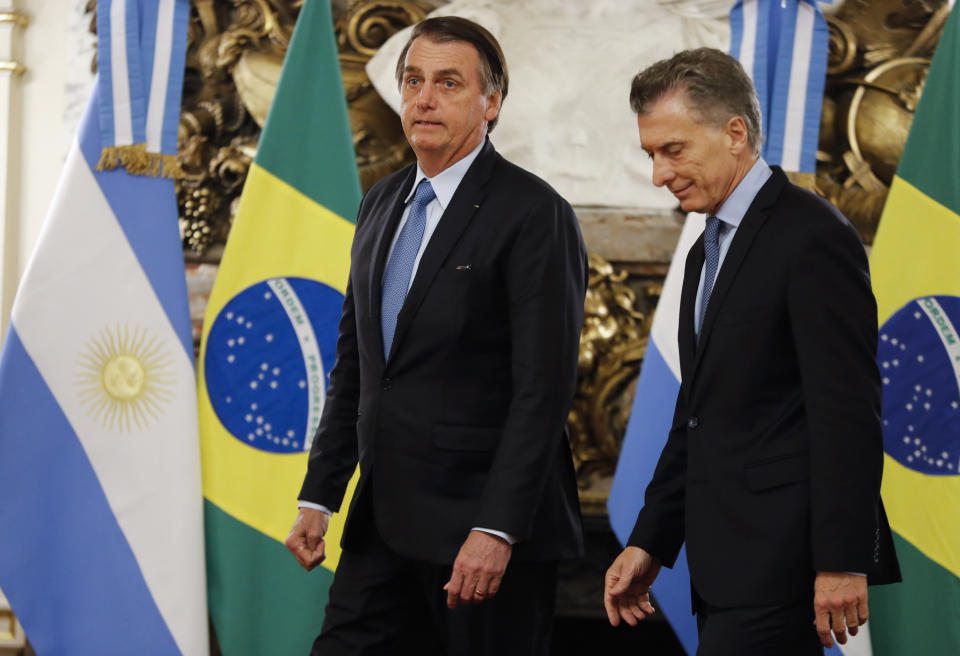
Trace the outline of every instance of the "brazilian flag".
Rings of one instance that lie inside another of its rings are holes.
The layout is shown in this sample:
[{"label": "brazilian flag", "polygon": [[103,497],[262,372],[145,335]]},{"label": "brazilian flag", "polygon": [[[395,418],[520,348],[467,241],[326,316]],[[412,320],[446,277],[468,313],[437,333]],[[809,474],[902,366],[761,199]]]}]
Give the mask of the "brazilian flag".
[{"label": "brazilian flag", "polygon": [[873,653],[877,656],[912,654],[960,654],[960,15],[955,7],[945,26],[927,77],[907,142],[881,218],[871,258],[873,286],[878,302],[880,329],[879,361],[883,383],[883,424],[886,456],[882,492],[892,528],[903,575],[902,584],[870,589],[870,622]]},{"label": "brazilian flag", "polygon": [[306,0],[297,21],[273,103],[247,180],[206,312],[199,363],[199,406],[205,515],[209,605],[223,654],[306,654],[321,625],[329,587],[338,559],[343,513],[331,520],[325,563],[309,574],[301,569],[283,543],[297,514],[297,496],[305,473],[311,440],[318,425],[330,371],[334,363],[339,319],[349,271],[349,256],[360,190],[328,0]]}]

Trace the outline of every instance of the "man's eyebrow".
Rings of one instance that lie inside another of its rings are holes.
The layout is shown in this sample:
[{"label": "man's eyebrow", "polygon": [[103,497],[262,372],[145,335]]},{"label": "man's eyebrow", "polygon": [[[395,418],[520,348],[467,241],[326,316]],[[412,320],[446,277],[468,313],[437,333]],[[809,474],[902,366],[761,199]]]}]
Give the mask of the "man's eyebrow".
[{"label": "man's eyebrow", "polygon": [[[457,68],[449,68],[436,71],[434,75],[437,77],[448,77],[453,76],[463,78],[463,74]],[[407,65],[404,69],[404,74],[409,74],[424,75],[424,72],[419,67]]]}]

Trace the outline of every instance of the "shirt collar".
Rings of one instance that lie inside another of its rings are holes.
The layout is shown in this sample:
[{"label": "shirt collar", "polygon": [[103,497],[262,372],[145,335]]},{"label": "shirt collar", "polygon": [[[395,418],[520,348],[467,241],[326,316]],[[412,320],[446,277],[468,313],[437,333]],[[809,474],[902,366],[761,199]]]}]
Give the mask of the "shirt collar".
[{"label": "shirt collar", "polygon": [[445,210],[470,166],[478,156],[486,141],[484,140],[464,157],[442,171],[432,178],[428,178],[417,163],[415,181],[404,203],[409,203],[422,179],[429,179],[437,200],[440,204],[441,209]]},{"label": "shirt collar", "polygon": [[754,199],[772,174],[772,170],[762,157],[758,157],[756,161],[741,181],[715,214],[722,222],[734,228],[738,227]]}]

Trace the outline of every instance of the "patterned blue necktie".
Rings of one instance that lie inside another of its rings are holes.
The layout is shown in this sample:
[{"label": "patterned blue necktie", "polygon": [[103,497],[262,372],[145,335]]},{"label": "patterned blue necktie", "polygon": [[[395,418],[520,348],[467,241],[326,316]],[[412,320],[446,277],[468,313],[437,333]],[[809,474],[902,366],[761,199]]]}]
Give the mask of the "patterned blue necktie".
[{"label": "patterned blue necktie", "polygon": [[706,221],[704,237],[705,265],[704,283],[698,327],[698,335],[702,326],[717,272],[719,261],[720,247],[719,243],[720,221],[716,216],[709,216]]},{"label": "patterned blue necktie", "polygon": [[399,314],[408,291],[415,261],[420,248],[425,226],[427,205],[436,197],[428,179],[423,179],[418,185],[406,222],[401,230],[388,261],[383,280],[381,306],[381,324],[385,359],[389,355]]}]

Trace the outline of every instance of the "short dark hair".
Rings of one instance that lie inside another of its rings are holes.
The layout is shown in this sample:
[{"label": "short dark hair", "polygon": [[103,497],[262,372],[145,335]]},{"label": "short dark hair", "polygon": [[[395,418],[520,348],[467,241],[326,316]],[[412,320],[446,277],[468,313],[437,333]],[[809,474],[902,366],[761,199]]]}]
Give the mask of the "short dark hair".
[{"label": "short dark hair", "polygon": [[700,48],[678,52],[672,57],[655,63],[638,73],[632,81],[630,96],[631,109],[639,115],[647,113],[653,104],[669,93],[677,89],[684,90],[691,110],[695,112],[703,122],[722,127],[733,117],[740,116],[746,123],[749,145],[754,153],[759,153],[763,140],[761,116],[757,95],[751,80],[737,60],[725,52],[711,48]]},{"label": "short dark hair", "polygon": [[[501,103],[507,96],[509,81],[508,69],[502,49],[494,36],[482,26],[465,18],[452,16],[429,18],[415,25],[409,38],[398,58],[395,74],[398,86],[402,84],[406,55],[414,40],[422,36],[435,43],[459,41],[471,44],[476,48],[480,59],[479,72],[484,94],[489,95],[497,91],[501,91]],[[499,118],[499,115],[488,123],[488,131],[492,131]]]}]

